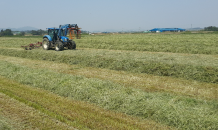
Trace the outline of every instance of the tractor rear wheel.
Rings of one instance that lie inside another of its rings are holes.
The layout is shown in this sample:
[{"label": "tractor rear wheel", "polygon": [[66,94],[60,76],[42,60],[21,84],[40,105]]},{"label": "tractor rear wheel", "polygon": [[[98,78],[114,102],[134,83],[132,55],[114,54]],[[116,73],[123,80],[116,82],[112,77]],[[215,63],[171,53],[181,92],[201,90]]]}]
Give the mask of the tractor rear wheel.
[{"label": "tractor rear wheel", "polygon": [[48,39],[47,38],[43,38],[42,45],[43,49],[45,50],[49,50],[50,48],[50,44]]},{"label": "tractor rear wheel", "polygon": [[76,45],[75,41],[72,41],[72,49],[76,49]]},{"label": "tractor rear wheel", "polygon": [[60,41],[56,41],[55,44],[55,51],[62,51],[64,47],[63,48],[63,43]]},{"label": "tractor rear wheel", "polygon": [[75,41],[69,41],[68,48],[69,49],[76,49],[76,46]]}]

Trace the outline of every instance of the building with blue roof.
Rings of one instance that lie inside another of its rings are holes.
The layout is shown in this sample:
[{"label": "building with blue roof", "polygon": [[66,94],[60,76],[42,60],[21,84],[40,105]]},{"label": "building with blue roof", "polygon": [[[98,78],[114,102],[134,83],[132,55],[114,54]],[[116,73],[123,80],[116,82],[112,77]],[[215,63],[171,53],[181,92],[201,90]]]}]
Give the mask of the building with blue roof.
[{"label": "building with blue roof", "polygon": [[148,31],[155,32],[181,32],[185,31],[185,29],[179,28],[155,28]]}]

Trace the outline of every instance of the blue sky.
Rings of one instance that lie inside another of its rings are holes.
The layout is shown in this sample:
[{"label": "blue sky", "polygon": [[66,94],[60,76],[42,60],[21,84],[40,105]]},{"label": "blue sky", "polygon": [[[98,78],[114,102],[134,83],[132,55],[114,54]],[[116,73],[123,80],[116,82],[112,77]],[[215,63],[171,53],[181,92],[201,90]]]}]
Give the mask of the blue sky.
[{"label": "blue sky", "polygon": [[0,28],[17,28],[22,27],[29,26],[44,30],[49,27],[57,27],[61,24],[76,24],[84,30],[91,31],[120,30],[146,30],[154,28],[175,27],[187,28],[196,27],[218,26],[218,19],[217,15],[218,11],[217,4],[218,6],[218,0],[106,0],[39,0],[35,1],[31,0],[0,0],[0,10],[1,14],[0,23]]}]

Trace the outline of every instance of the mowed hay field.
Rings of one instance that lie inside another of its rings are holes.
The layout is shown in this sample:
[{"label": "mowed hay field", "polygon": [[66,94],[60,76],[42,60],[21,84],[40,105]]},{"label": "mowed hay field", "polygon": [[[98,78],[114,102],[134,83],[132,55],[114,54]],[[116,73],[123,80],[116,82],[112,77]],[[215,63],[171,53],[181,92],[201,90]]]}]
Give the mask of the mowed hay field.
[{"label": "mowed hay field", "polygon": [[97,35],[91,36],[85,35],[80,39],[76,39],[77,50],[65,50],[58,52],[51,50],[42,50],[42,48],[30,50],[24,50],[19,46],[41,41],[42,37],[0,37],[0,129],[125,129],[162,129],[218,129],[218,39],[218,34],[187,34],[177,33],[167,34],[139,34]]}]

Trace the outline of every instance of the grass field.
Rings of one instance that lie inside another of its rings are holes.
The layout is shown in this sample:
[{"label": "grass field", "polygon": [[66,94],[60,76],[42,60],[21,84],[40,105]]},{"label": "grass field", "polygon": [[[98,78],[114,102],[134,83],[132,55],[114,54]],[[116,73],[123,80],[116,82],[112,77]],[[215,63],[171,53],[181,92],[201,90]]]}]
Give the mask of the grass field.
[{"label": "grass field", "polygon": [[[77,44],[77,50],[66,50],[59,52],[52,50],[45,51],[41,49],[25,50],[19,46],[37,42],[43,40],[38,37],[0,37],[0,104],[0,129],[77,129],[218,129],[218,60],[217,51],[218,43],[217,34],[174,34],[135,34],[105,35],[83,36],[82,39],[75,40]],[[38,122],[43,119],[43,123]]]}]

